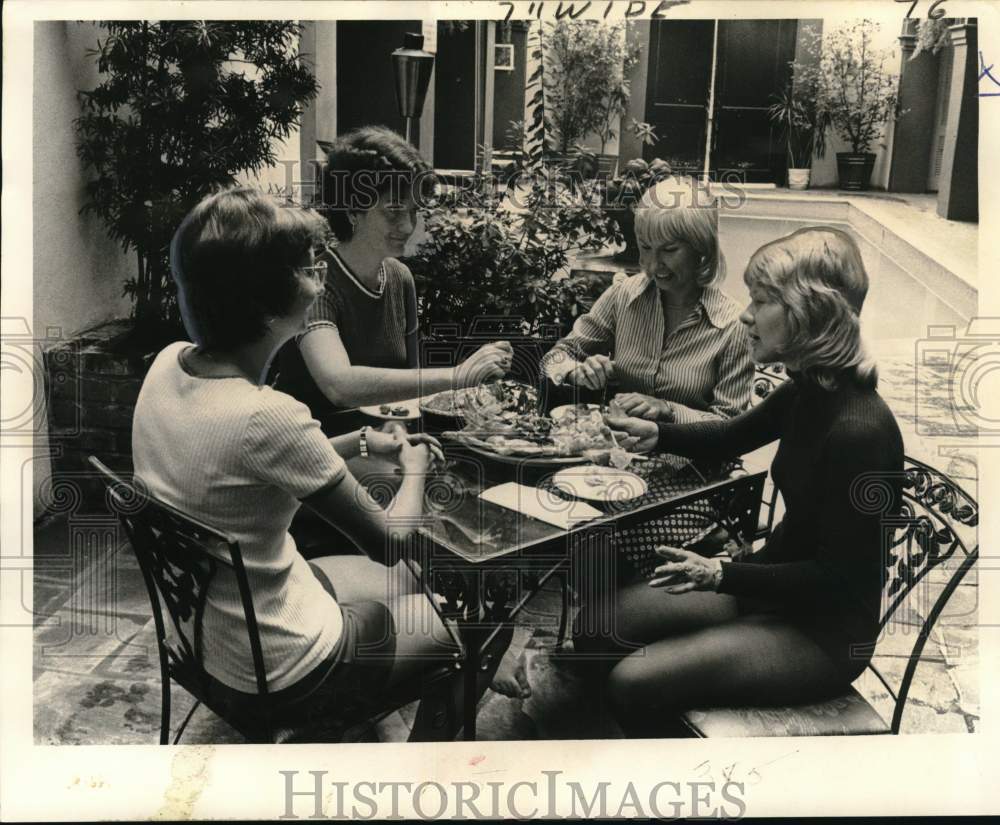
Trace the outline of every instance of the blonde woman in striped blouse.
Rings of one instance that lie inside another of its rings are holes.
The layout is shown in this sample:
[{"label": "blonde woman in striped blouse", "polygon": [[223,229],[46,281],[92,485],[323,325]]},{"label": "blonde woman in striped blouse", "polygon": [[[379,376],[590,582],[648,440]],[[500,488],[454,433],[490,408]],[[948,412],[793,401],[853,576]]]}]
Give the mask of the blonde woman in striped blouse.
[{"label": "blonde woman in striped blouse", "polygon": [[[636,212],[636,230],[643,272],[614,283],[542,361],[543,370],[554,383],[601,391],[613,377],[621,390],[614,398],[628,415],[666,423],[732,418],[748,407],[753,371],[747,334],[739,320],[740,307],[716,287],[725,275],[718,243],[718,206],[713,196],[691,178],[663,181],[645,193]],[[632,560],[619,571],[626,578],[649,574],[659,561],[654,548],[659,544],[679,545],[697,534],[698,528],[669,517],[618,532],[616,560]],[[583,613],[601,614],[590,602],[606,598],[610,592],[602,580],[608,559],[580,560],[580,570],[590,570],[589,581],[579,580],[576,585]],[[515,656],[521,641],[517,636],[495,680],[513,690],[524,681],[524,660]],[[593,630],[577,623],[573,637],[586,645]]]},{"label": "blonde woman in striped blouse", "polygon": [[712,418],[729,419],[748,407],[753,369],[746,334],[738,320],[740,307],[717,287],[724,276],[724,264],[718,246],[718,208],[714,196],[691,178],[665,180],[646,192],[637,208],[635,222],[642,272],[613,284],[544,359],[543,368],[553,383],[574,385],[591,390],[602,390],[613,377],[620,391],[614,398],[629,415],[658,421],[684,423]]}]

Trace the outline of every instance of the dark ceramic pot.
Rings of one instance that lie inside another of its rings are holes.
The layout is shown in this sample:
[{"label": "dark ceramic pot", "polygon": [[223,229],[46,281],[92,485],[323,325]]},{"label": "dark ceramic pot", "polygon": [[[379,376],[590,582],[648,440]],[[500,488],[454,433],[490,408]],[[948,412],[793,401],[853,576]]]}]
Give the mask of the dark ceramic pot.
[{"label": "dark ceramic pot", "polygon": [[874,153],[861,153],[837,152],[837,159],[839,188],[843,190],[859,191],[868,190],[876,156]]}]

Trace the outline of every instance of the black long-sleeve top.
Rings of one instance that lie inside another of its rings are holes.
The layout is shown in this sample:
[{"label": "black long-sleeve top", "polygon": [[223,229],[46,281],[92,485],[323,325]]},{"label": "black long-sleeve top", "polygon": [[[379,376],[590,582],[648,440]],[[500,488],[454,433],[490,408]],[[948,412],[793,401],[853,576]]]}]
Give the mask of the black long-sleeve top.
[{"label": "black long-sleeve top", "polygon": [[[838,388],[830,392],[792,372],[791,377],[754,408],[733,419],[680,424],[660,424],[659,449],[694,458],[721,458],[743,454],[780,438],[771,475],[785,502],[785,515],[764,548],[745,561],[724,563],[720,592],[768,601],[803,622],[822,645],[840,661],[858,662],[848,651],[852,644],[870,645],[875,639],[886,568],[882,550],[885,513],[899,508],[903,447],[900,431],[890,410],[874,389],[859,386],[852,377],[843,377]],[[881,474],[892,492],[887,508],[859,499],[860,489],[852,487],[862,474]]]}]

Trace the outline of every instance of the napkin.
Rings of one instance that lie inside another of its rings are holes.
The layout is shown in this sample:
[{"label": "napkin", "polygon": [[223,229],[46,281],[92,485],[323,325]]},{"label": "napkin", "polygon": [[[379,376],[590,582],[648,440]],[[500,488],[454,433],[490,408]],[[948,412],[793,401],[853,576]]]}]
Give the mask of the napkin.
[{"label": "napkin", "polygon": [[549,492],[514,482],[509,482],[489,488],[480,493],[480,497],[484,500],[529,516],[563,529],[568,529],[582,522],[588,521],[603,515],[601,511],[581,501],[563,499]]}]

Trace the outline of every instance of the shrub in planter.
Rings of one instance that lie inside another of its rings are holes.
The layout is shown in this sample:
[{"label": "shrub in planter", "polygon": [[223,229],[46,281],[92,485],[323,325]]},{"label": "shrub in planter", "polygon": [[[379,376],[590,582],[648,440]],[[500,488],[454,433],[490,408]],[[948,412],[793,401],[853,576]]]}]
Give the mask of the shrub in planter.
[{"label": "shrub in planter", "polygon": [[536,174],[508,190],[498,191],[487,185],[447,195],[422,211],[427,238],[406,261],[414,275],[418,291],[421,326],[426,330],[441,324],[455,324],[468,331],[477,318],[503,316],[517,318],[518,335],[534,335],[544,325],[556,325],[562,333],[602,290],[604,284],[568,276],[567,266],[571,252],[599,249],[621,237],[603,214],[593,187],[585,185],[572,188],[559,182],[558,177]]},{"label": "shrub in planter", "polygon": [[123,286],[134,302],[134,334],[155,347],[163,342],[163,327],[176,332],[179,319],[168,262],[169,241],[184,215],[204,196],[248,172],[256,172],[277,162],[273,141],[286,139],[319,85],[294,48],[301,26],[289,21],[132,21],[101,23],[107,35],[91,53],[103,78],[95,89],[80,92],[82,115],[75,121],[77,152],[88,173],[85,210],[101,217],[111,238],[136,255],[137,271]]},{"label": "shrub in planter", "polygon": [[875,48],[875,37],[879,25],[869,20],[860,20],[823,35],[818,47],[821,55],[818,67],[793,64],[797,77],[814,71],[819,109],[837,134],[851,145],[851,152],[837,152],[838,170],[841,188],[855,190],[868,188],[875,157],[871,149],[882,137],[887,123],[902,114],[898,108],[898,76],[889,68],[893,65],[892,50]]},{"label": "shrub in planter", "polygon": [[773,96],[769,111],[770,118],[779,128],[786,143],[788,170],[788,184],[791,189],[808,189],[812,160],[814,156],[821,157],[825,155],[825,134],[830,122],[828,112],[820,103],[818,89],[820,81],[815,63],[807,65],[797,64],[801,67],[780,93]]},{"label": "shrub in planter", "polygon": [[594,133],[600,138],[602,155],[606,145],[615,135],[614,125],[627,108],[630,97],[629,76],[641,58],[641,47],[627,44],[624,23],[609,24],[598,21],[564,20],[546,26],[543,31],[544,89],[546,126],[551,148],[566,157],[572,150],[573,146]]},{"label": "shrub in planter", "polygon": [[[116,457],[121,467],[130,459],[131,409],[138,386],[153,353],[169,342],[184,337],[169,269],[169,241],[183,217],[203,196],[249,172],[256,172],[276,162],[274,140],[287,138],[318,86],[310,70],[294,50],[300,27],[289,21],[126,21],[100,23],[106,34],[91,53],[102,79],[95,89],[80,92],[81,115],[75,122],[77,154],[89,176],[84,210],[102,217],[109,236],[136,257],[136,273],[123,285],[134,304],[130,322],[116,322],[83,334],[75,346],[81,357],[63,361],[63,382],[49,381],[51,387],[72,386],[83,388],[71,406],[58,390],[49,397],[51,431],[65,446],[53,469],[60,473],[90,451]],[[69,440],[70,425],[80,430]]]}]

